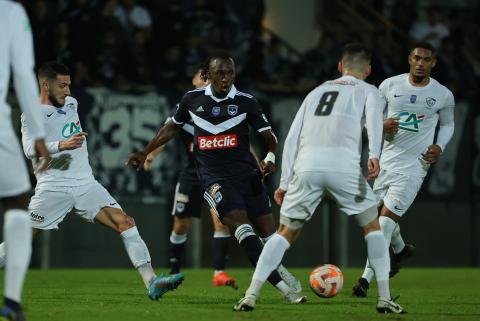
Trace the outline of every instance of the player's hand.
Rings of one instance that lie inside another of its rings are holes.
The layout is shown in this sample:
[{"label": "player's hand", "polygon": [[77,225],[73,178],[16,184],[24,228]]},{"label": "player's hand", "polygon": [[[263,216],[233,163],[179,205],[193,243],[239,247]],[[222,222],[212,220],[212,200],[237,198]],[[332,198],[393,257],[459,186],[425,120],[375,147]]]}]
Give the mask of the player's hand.
[{"label": "player's hand", "polygon": [[142,151],[138,151],[129,155],[127,161],[125,162],[125,166],[133,166],[137,168],[137,171],[141,171],[139,170],[144,167],[144,164],[146,160],[147,156],[147,154],[146,153]]},{"label": "player's hand", "polygon": [[429,164],[433,164],[437,162],[439,158],[442,151],[439,145],[433,144],[427,148],[427,152],[422,154],[424,161]]},{"label": "player's hand", "polygon": [[368,160],[368,173],[367,180],[373,180],[377,178],[379,174],[380,170],[379,160],[376,158],[372,158]]},{"label": "player's hand", "polygon": [[35,172],[42,172],[48,169],[49,162],[50,160],[50,156],[47,148],[45,144],[44,139],[38,139],[35,141],[36,161],[36,167]]},{"label": "player's hand", "polygon": [[387,134],[396,134],[398,131],[399,122],[397,118],[388,118],[384,120],[384,132]]},{"label": "player's hand", "polygon": [[143,169],[146,171],[150,171],[152,166],[153,161],[155,157],[151,154],[153,153],[149,153],[147,156],[143,165]]},{"label": "player's hand", "polygon": [[86,136],[89,135],[85,132],[80,132],[76,134],[75,134],[65,141],[60,141],[59,144],[59,151],[69,150],[73,150],[81,147],[82,146]]},{"label": "player's hand", "polygon": [[280,205],[283,203],[284,198],[287,191],[280,188],[276,188],[278,189],[274,192],[274,199],[277,204]]},{"label": "player's hand", "polygon": [[260,163],[260,168],[264,177],[266,177],[274,173],[275,171],[275,164],[269,161],[266,162],[262,160]]}]

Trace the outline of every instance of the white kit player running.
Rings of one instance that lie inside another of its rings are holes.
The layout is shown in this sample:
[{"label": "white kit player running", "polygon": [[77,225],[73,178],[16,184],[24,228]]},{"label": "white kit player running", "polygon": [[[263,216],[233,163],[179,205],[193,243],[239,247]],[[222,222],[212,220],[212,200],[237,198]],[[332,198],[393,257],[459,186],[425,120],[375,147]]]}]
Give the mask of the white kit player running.
[{"label": "white kit player running", "polygon": [[30,261],[31,251],[31,226],[27,210],[29,197],[28,193],[31,187],[26,163],[11,121],[11,109],[6,100],[9,87],[10,73],[12,73],[16,95],[26,119],[26,125],[31,133],[32,139],[32,156],[43,158],[36,170],[41,171],[46,169],[48,164],[48,153],[43,138],[45,134],[37,100],[38,91],[33,70],[34,64],[33,41],[29,20],[24,9],[20,4],[10,1],[0,0],[0,29],[3,33],[0,37],[0,164],[2,168],[0,172],[0,205],[5,211],[3,231],[5,244],[2,248],[3,254],[3,263],[5,267],[4,300],[4,306],[0,311],[0,319],[25,321],[20,303],[24,278]]},{"label": "white kit player running", "polygon": [[275,193],[275,201],[281,205],[280,227],[275,235],[265,244],[246,294],[233,308],[237,311],[248,311],[254,308],[262,286],[270,272],[280,263],[285,252],[297,238],[304,223],[309,220],[326,193],[330,194],[337,202],[341,211],[355,218],[364,231],[368,254],[376,273],[379,293],[377,304],[377,310],[382,313],[403,313],[402,307],[393,301],[390,295],[388,275],[389,259],[387,246],[378,221],[377,200],[361,171],[360,161],[361,140],[364,116],[369,139],[369,179],[375,178],[379,172],[379,162],[382,134],[382,111],[385,101],[379,90],[363,81],[370,73],[371,53],[364,45],[352,43],[345,46],[338,67],[342,77],[322,84],[307,95],[295,117],[285,142],[282,161],[282,172],[280,186]]},{"label": "white kit player running", "polygon": [[[87,134],[82,130],[77,111],[78,107],[76,99],[70,96],[70,72],[66,66],[57,62],[48,62],[41,65],[38,72],[42,119],[45,125],[47,147],[52,156],[47,170],[42,173],[37,173],[37,185],[29,207],[34,236],[43,230],[57,229],[59,225],[70,211],[90,222],[97,221],[120,234],[128,255],[132,263],[140,274],[148,291],[148,295],[152,300],[157,300],[166,292],[177,287],[183,279],[183,274],[164,276],[156,276],[152,267],[148,249],[140,235],[133,219],[126,214],[114,198],[110,195],[106,189],[95,180],[89,164],[87,146],[85,139]],[[31,134],[26,126],[22,126],[22,139],[25,153],[29,157],[33,156]],[[4,258],[5,254],[0,252],[0,260]]]},{"label": "white kit player running", "polygon": [[[374,191],[382,201],[380,207],[380,224],[388,244],[392,246],[393,254],[391,258],[391,266],[390,277],[394,276],[399,270],[401,261],[413,255],[414,247],[409,244],[405,244],[400,233],[398,222],[412,204],[419,190],[431,164],[435,163],[453,135],[454,129],[454,97],[451,91],[429,76],[436,63],[435,50],[429,43],[417,43],[412,47],[408,59],[410,67],[409,73],[385,79],[379,88],[387,99],[387,117],[384,121],[385,141],[380,163],[382,169],[374,184]],[[353,289],[353,295],[365,297],[374,272],[367,262],[364,273]],[[437,124],[439,128],[435,144],[434,141]]]}]

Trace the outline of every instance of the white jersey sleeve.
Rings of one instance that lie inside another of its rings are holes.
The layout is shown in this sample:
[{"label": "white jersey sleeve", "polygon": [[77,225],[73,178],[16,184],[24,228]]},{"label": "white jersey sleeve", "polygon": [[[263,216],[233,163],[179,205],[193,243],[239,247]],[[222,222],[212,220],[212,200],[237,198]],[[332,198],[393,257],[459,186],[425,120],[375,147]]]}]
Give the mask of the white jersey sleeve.
[{"label": "white jersey sleeve", "polygon": [[366,122],[365,126],[367,129],[367,133],[369,141],[369,158],[372,159],[374,158],[379,159],[380,157],[382,140],[383,136],[383,117],[382,112],[385,106],[385,100],[383,96],[379,90],[375,89],[370,91],[367,97],[365,105],[365,110]]},{"label": "white jersey sleeve", "polygon": [[297,155],[300,138],[305,110],[305,106],[307,105],[307,100],[309,97],[308,95],[303,102],[294,119],[287,136],[285,141],[284,146],[282,157],[282,167],[280,183],[279,189],[287,190],[289,182],[290,182],[293,176],[293,170],[295,159]]},{"label": "white jersey sleeve", "polygon": [[436,144],[440,146],[441,150],[444,151],[446,146],[452,137],[454,132],[454,108],[455,104],[453,94],[449,91],[447,91],[446,103],[444,108],[439,111],[439,130],[437,135]]},{"label": "white jersey sleeve", "polygon": [[[22,143],[23,149],[25,154],[27,158],[31,158],[35,157],[36,153],[35,148],[35,141],[30,134],[25,116],[25,114],[21,114],[21,125]],[[52,142],[44,142],[50,155],[55,154],[59,152],[59,141]],[[39,108],[40,110],[40,105]]]},{"label": "white jersey sleeve", "polygon": [[33,141],[46,135],[41,118],[38,100],[38,88],[33,70],[34,64],[33,42],[30,23],[24,9],[21,5],[16,4],[12,10],[8,18],[12,27],[11,31],[7,36],[11,37],[10,56],[15,89],[22,110],[25,115],[25,123],[29,130],[30,136]]}]

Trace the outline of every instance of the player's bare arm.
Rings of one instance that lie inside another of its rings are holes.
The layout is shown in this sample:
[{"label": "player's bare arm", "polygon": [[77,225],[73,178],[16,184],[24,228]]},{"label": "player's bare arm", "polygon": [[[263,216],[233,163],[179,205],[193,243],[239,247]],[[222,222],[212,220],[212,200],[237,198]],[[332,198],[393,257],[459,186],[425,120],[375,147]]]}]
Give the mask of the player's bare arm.
[{"label": "player's bare arm", "polygon": [[433,144],[428,147],[426,152],[423,154],[422,155],[424,160],[429,164],[433,164],[437,162],[442,152],[442,150],[440,146],[435,144]]},{"label": "player's bare arm", "polygon": [[150,171],[154,159],[164,150],[165,146],[166,145],[162,145],[154,150],[148,154],[143,166],[143,169],[146,171]]},{"label": "player's bare arm", "polygon": [[285,195],[287,191],[281,188],[277,188],[277,189],[274,193],[274,199],[277,204],[277,205],[281,205],[283,202]]},{"label": "player's bare arm", "polygon": [[268,150],[267,156],[260,163],[262,173],[266,177],[274,173],[275,169],[275,157],[274,153],[277,147],[278,142],[276,137],[271,130],[267,130],[260,133],[264,140],[267,146]]},{"label": "player's bare arm", "polygon": [[399,122],[398,119],[394,118],[388,118],[384,120],[383,124],[384,132],[387,134],[396,134],[398,131]]},{"label": "player's bare arm", "polygon": [[82,146],[88,134],[85,132],[79,132],[68,139],[68,140],[64,141],[60,141],[58,147],[59,151],[72,150],[79,148]]},{"label": "player's bare arm", "polygon": [[368,161],[368,174],[367,179],[369,180],[373,180],[377,178],[379,174],[380,170],[379,159],[377,158],[370,158]]},{"label": "player's bare arm", "polygon": [[137,171],[138,170],[143,167],[147,157],[147,155],[159,147],[166,144],[170,140],[179,132],[180,126],[171,121],[169,121],[163,126],[157,134],[147,145],[144,149],[130,154],[125,164],[126,165],[131,165],[137,167]]},{"label": "player's bare arm", "polygon": [[36,168],[36,172],[42,172],[46,170],[47,170],[50,158],[48,150],[45,144],[45,142],[43,138],[41,139],[37,139],[35,142],[35,147],[36,155],[35,157],[37,166]]}]

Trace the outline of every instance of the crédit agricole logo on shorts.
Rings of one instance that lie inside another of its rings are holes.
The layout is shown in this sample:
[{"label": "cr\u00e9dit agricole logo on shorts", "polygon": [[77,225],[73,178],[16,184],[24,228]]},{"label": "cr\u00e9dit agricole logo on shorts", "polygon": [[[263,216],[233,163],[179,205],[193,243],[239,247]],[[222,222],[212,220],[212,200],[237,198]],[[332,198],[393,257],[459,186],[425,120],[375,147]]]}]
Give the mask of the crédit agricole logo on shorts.
[{"label": "cr\u00e9dit agricole logo on shorts", "polygon": [[419,124],[424,121],[425,116],[426,115],[407,112],[406,111],[404,112],[400,112],[397,116],[398,122],[399,120],[399,124],[398,128],[401,129],[412,132],[418,132],[419,130]]},{"label": "cr\u00e9dit agricole logo on shorts", "polygon": [[69,138],[77,133],[78,133],[81,131],[81,127],[80,122],[78,119],[77,122],[72,122],[65,124],[63,128],[62,129],[62,136],[65,138]]}]

